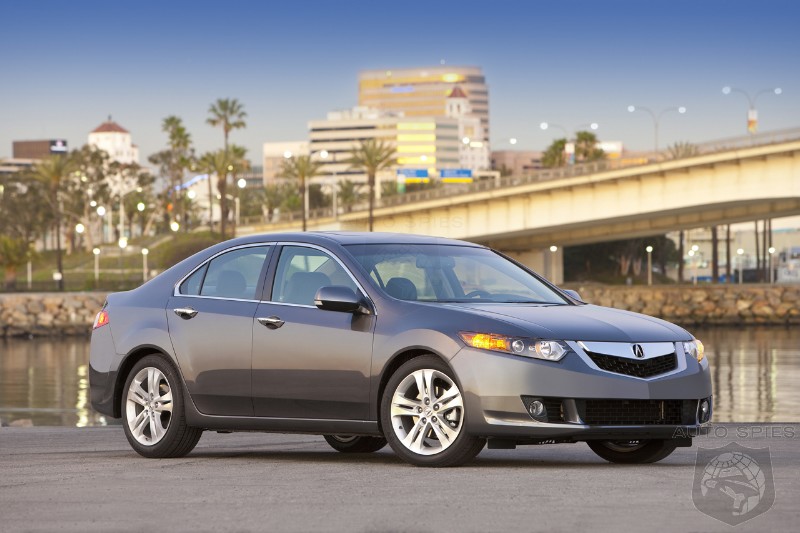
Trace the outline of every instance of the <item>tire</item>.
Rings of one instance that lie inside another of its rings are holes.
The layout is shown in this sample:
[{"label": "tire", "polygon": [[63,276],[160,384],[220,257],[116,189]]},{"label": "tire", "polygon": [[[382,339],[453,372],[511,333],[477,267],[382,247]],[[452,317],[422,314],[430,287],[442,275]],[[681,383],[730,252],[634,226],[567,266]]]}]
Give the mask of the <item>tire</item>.
[{"label": "tire", "polygon": [[375,452],[383,448],[388,443],[383,437],[357,436],[333,435],[324,435],[325,439],[330,446],[336,450],[343,453],[370,453]]},{"label": "tire", "polygon": [[610,462],[628,464],[641,464],[658,462],[671,454],[678,446],[667,440],[618,441],[587,441],[588,446],[600,457]]},{"label": "tire", "polygon": [[179,376],[173,366],[162,357],[151,355],[143,358],[134,365],[126,379],[121,401],[122,424],[127,438],[132,448],[142,456],[150,458],[172,458],[185,456],[194,448],[201,436],[203,429],[188,427],[184,412],[184,400]]},{"label": "tire", "polygon": [[462,393],[452,371],[445,362],[436,356],[426,355],[412,359],[404,364],[390,377],[382,396],[380,411],[381,423],[386,439],[397,455],[407,462],[417,466],[434,467],[446,467],[463,465],[473,459],[484,448],[485,440],[468,434],[466,430],[466,413]]}]

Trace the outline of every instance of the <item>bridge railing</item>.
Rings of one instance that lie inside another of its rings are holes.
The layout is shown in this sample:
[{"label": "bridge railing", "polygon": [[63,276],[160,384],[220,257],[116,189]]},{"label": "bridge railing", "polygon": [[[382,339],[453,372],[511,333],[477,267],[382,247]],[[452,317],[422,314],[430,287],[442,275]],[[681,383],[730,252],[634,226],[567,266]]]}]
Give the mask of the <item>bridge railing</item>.
[{"label": "bridge railing", "polygon": [[[669,160],[683,159],[734,150],[800,140],[800,128],[791,128],[723,139],[705,143],[689,145],[691,149],[679,154],[671,154],[667,151],[657,153],[653,152],[642,154],[635,158],[629,158],[606,160],[549,169],[537,169],[526,175],[481,179],[470,184],[450,184],[414,192],[384,196],[380,199],[376,199],[375,207],[389,207],[475,193],[580,176],[584,176],[621,168],[632,168]],[[266,220],[262,217],[250,217],[241,223],[250,224],[298,221],[302,219],[302,210],[281,212],[270,220]],[[308,211],[307,220],[334,216],[333,207],[325,207]],[[339,214],[368,210],[368,204],[365,200],[347,208],[339,207]]]}]

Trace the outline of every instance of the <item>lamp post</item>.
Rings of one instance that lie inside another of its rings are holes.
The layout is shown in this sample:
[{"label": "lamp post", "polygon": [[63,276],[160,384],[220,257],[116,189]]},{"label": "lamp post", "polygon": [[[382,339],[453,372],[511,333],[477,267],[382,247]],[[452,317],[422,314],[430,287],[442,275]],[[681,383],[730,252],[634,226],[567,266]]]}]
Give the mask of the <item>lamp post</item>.
[{"label": "lamp post", "polygon": [[118,239],[118,245],[120,249],[119,261],[120,283],[122,285],[124,277],[123,260],[124,249],[128,246],[128,240],[123,236]]},{"label": "lamp post", "polygon": [[743,257],[744,251],[742,248],[738,248],[736,252],[739,259],[738,264],[739,269],[738,283],[741,285],[743,281]]},{"label": "lamp post", "polygon": [[143,268],[142,266],[143,274],[143,282],[146,282],[148,279],[148,260],[147,262],[149,252],[148,248],[142,248],[141,252],[143,260]]},{"label": "lamp post", "polygon": [[629,105],[627,109],[630,113],[637,111],[647,112],[652,118],[654,126],[654,151],[657,156],[659,149],[659,128],[661,117],[668,112],[675,111],[681,114],[686,114],[686,107],[682,106],[666,108],[656,113],[648,107]]},{"label": "lamp post", "polygon": [[768,247],[769,258],[768,262],[769,270],[769,283],[772,284],[774,283],[773,256],[776,251],[776,247]]},{"label": "lamp post", "polygon": [[692,249],[688,251],[688,255],[690,259],[690,263],[692,267],[692,284],[695,285],[697,284],[696,265],[696,261],[695,263],[694,256],[696,255],[696,251]]},{"label": "lamp post", "polygon": [[747,125],[747,130],[749,134],[757,133],[758,121],[757,111],[755,106],[758,98],[763,94],[772,93],[776,95],[776,96],[782,94],[782,89],[779,87],[763,89],[755,93],[755,94],[752,98],[749,93],[741,89],[729,86],[725,86],[722,90],[724,95],[728,95],[734,92],[744,95],[748,102]]},{"label": "lamp post", "polygon": [[647,257],[647,264],[648,274],[647,278],[648,286],[652,285],[652,257],[653,247],[649,245],[646,247]]},{"label": "lamp post", "polygon": [[96,289],[99,281],[99,258],[101,251],[99,248],[95,247],[92,251],[94,258],[94,274],[95,287]]},{"label": "lamp post", "polygon": [[558,250],[558,247],[552,244],[549,249],[551,253],[551,267],[550,278],[552,283],[557,283],[556,276],[556,254]]}]

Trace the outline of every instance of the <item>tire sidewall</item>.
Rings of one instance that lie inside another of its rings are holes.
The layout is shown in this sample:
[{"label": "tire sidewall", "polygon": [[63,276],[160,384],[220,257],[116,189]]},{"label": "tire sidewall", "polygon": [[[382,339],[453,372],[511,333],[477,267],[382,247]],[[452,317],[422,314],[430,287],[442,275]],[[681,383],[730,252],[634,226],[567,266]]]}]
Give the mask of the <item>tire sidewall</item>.
[{"label": "tire sidewall", "polygon": [[[182,384],[175,368],[163,358],[155,355],[151,355],[143,358],[132,367],[127,376],[121,398],[121,410],[123,421],[122,425],[126,436],[132,448],[141,455],[147,457],[164,457],[172,447],[179,431],[180,422],[184,415]],[[141,370],[148,367],[154,367],[163,373],[167,380],[172,394],[172,413],[166,433],[158,443],[149,446],[139,443],[132,434],[127,420],[127,395],[133,379]]]},{"label": "tire sidewall", "polygon": [[654,439],[647,442],[643,447],[627,452],[618,451],[607,447],[605,441],[591,442],[587,442],[594,453],[605,460],[616,463],[629,464],[641,464],[657,462],[667,457],[676,449],[676,445],[672,444],[667,440]]}]

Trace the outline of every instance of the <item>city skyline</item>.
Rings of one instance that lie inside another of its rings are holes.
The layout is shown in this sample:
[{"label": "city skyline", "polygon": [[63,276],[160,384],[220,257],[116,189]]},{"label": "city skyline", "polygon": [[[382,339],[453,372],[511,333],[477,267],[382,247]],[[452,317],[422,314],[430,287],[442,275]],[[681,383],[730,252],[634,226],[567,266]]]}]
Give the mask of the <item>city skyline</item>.
[{"label": "city skyline", "polygon": [[629,150],[650,150],[653,145],[653,121],[644,113],[628,113],[627,105],[647,106],[655,110],[686,105],[687,114],[665,114],[660,123],[661,148],[678,141],[701,142],[746,134],[747,99],[741,94],[722,95],[722,86],[731,85],[753,94],[764,88],[782,87],[781,96],[766,94],[758,99],[760,132],[800,126],[800,74],[795,67],[800,44],[793,22],[800,9],[790,2],[631,2],[551,4],[507,1],[487,11],[484,4],[464,0],[457,3],[404,3],[401,11],[397,4],[307,2],[299,6],[289,2],[252,5],[244,2],[140,3],[136,7],[94,2],[70,4],[3,4],[0,17],[15,21],[0,36],[0,67],[5,79],[0,86],[0,157],[11,157],[12,140],[67,138],[71,149],[85,144],[88,133],[110,116],[129,131],[145,159],[165,145],[160,121],[171,113],[184,119],[199,153],[221,147],[222,132],[205,124],[209,105],[218,98],[238,98],[248,112],[246,129],[233,132],[230,140],[248,148],[248,157],[257,165],[263,142],[308,139],[308,121],[322,119],[328,111],[353,107],[358,101],[358,73],[365,70],[449,65],[482,67],[490,91],[492,149],[510,149],[509,138],[519,139],[513,148],[542,150],[562,132],[539,130],[542,120],[573,130],[589,122],[599,122],[598,137],[623,142]]}]

